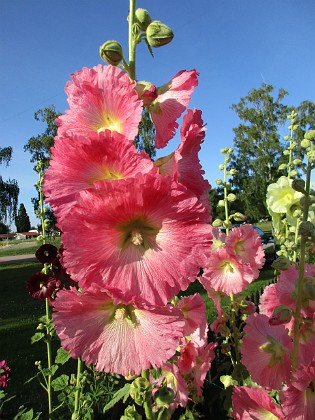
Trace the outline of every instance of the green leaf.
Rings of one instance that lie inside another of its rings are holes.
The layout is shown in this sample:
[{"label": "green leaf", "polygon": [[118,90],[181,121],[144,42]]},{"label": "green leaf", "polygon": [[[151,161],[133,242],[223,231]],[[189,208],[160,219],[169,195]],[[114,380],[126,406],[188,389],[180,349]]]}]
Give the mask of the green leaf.
[{"label": "green leaf", "polygon": [[25,408],[17,414],[13,419],[14,420],[37,420],[40,418],[40,414],[42,413],[36,413],[36,415],[34,418],[34,414],[33,409],[30,409],[29,411],[25,411],[28,409]]},{"label": "green leaf", "polygon": [[59,348],[57,352],[57,354],[55,359],[55,363],[61,364],[62,365],[66,363],[70,358],[71,357],[63,348]]},{"label": "green leaf", "polygon": [[50,376],[49,375],[53,376],[57,370],[58,369],[58,365],[52,365],[51,368],[46,368],[42,369],[42,373],[46,376]]},{"label": "green leaf", "polygon": [[58,391],[62,390],[68,386],[69,378],[69,376],[64,374],[54,379],[51,383],[51,385],[54,390],[54,391]]},{"label": "green leaf", "polygon": [[114,395],[111,401],[107,404],[105,406],[103,409],[103,413],[112,408],[117,402],[123,398],[125,402],[129,395],[130,384],[128,383],[126,383],[124,387],[117,391]]},{"label": "green leaf", "polygon": [[31,338],[31,344],[35,344],[34,343],[39,341],[45,337],[45,334],[41,332],[36,332]]}]

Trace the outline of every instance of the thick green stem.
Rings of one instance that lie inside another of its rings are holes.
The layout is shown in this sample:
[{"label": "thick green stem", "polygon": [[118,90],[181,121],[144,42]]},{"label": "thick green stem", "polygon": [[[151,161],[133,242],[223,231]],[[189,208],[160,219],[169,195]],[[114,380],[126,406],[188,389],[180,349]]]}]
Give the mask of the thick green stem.
[{"label": "thick green stem", "polygon": [[224,162],[224,173],[223,177],[224,187],[224,205],[225,211],[226,235],[228,235],[229,231],[229,215],[228,208],[227,189],[227,171],[226,162]]},{"label": "thick green stem", "polygon": [[[46,317],[47,321],[46,332],[46,337],[47,357],[48,369],[50,370],[52,366],[52,356],[51,339],[49,326],[50,326],[51,317],[51,313],[48,298],[46,298]],[[52,375],[48,373],[47,380],[47,390],[48,402],[49,418],[50,420],[53,411],[52,400],[52,390],[51,385]]]},{"label": "thick green stem", "polygon": [[[298,365],[299,347],[299,334],[300,322],[301,316],[300,316],[302,301],[302,292],[304,277],[305,256],[306,244],[306,239],[303,235],[301,236],[300,249],[299,271],[298,282],[296,292],[297,296],[296,301],[296,305],[294,317],[294,339],[293,345],[294,347],[293,352],[292,367],[293,371],[297,369]],[[303,209],[303,216],[302,220],[304,223],[308,218],[310,187],[311,169],[311,165],[312,164],[308,163],[306,178],[305,192],[306,191]]]},{"label": "thick green stem", "polygon": [[129,41],[129,59],[128,70],[130,79],[135,80],[136,78],[135,58],[136,56],[136,45],[133,34],[133,28],[135,21],[136,0],[130,0],[129,13],[129,29],[128,33]]},{"label": "thick green stem", "polygon": [[80,380],[81,382],[82,366],[82,362],[80,358],[78,358],[77,364],[77,368],[76,387],[75,396],[74,413],[73,411],[72,419],[79,419],[80,409],[80,405],[81,387]]},{"label": "thick green stem", "polygon": [[[151,407],[151,399],[144,401],[143,406],[145,413],[146,419],[151,420],[153,420],[153,415]],[[149,380],[149,372],[145,370],[143,370],[141,374],[142,377],[148,380]]]}]

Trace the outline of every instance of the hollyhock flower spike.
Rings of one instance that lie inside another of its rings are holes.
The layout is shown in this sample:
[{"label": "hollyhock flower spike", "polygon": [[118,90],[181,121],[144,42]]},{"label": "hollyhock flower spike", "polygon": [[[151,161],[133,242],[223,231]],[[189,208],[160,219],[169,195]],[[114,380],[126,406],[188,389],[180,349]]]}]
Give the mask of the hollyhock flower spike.
[{"label": "hollyhock flower spike", "polygon": [[[157,93],[158,95],[148,107],[152,119],[156,129],[155,146],[159,149],[165,147],[171,138],[173,138],[178,127],[178,123],[176,121],[186,109],[194,89],[198,84],[197,76],[200,74],[195,70],[185,71],[184,70],[177,73],[169,82],[158,89]],[[154,99],[154,93],[151,98]]]},{"label": "hollyhock flower spike", "polygon": [[118,133],[106,130],[97,137],[86,138],[79,135],[74,135],[71,138],[57,137],[52,151],[52,157],[50,161],[50,166],[45,173],[43,185],[43,191],[46,198],[46,202],[50,204],[54,211],[58,219],[67,217],[76,198],[77,193],[84,189],[93,187],[96,180],[109,180],[113,181],[129,178],[140,172],[145,173],[153,170],[153,164],[144,151],[138,154],[134,145],[130,142],[126,141],[126,138]]},{"label": "hollyhock flower spike", "polygon": [[[94,284],[98,284],[117,296],[123,294],[128,300],[139,297],[154,305],[163,305],[181,290],[185,290],[198,274],[201,267],[205,262],[209,253],[212,235],[209,222],[209,215],[193,194],[167,177],[149,174],[138,174],[133,178],[119,182],[101,181],[95,182],[95,189],[88,189],[79,193],[77,202],[72,208],[71,218],[65,219],[61,225],[65,249],[63,259],[67,271],[74,280],[78,280],[79,287],[88,288]],[[77,241],[78,236],[81,240]]]},{"label": "hollyhock flower spike", "polygon": [[180,131],[181,135],[181,143],[175,152],[168,156],[156,160],[154,164],[158,167],[161,174],[171,176],[184,185],[198,197],[210,211],[210,204],[208,194],[211,187],[208,181],[203,178],[204,172],[199,162],[198,154],[200,150],[200,146],[204,140],[205,134],[205,129],[201,115],[201,110],[188,110],[183,119],[183,123]]},{"label": "hollyhock flower spike", "polygon": [[243,363],[248,370],[253,380],[264,387],[272,389],[281,389],[282,383],[288,381],[290,377],[291,364],[290,357],[292,350],[292,340],[288,335],[288,331],[283,325],[275,326],[270,326],[268,317],[264,315],[255,313],[247,318],[246,325],[244,329],[245,334],[243,341],[241,350]]},{"label": "hollyhock flower spike", "polygon": [[234,386],[232,396],[233,419],[238,420],[280,420],[284,419],[283,411],[275,404],[269,394],[263,389],[244,386]]},{"label": "hollyhock flower spike", "polygon": [[142,370],[159,367],[174,355],[183,333],[184,322],[180,310],[170,305],[163,307],[147,306],[143,304],[138,304],[114,299],[101,289],[92,289],[88,291],[81,292],[72,287],[70,290],[60,290],[54,303],[53,320],[63,348],[74,358],[80,357],[87,365],[95,364],[97,370],[125,375],[140,374]]},{"label": "hollyhock flower spike", "polygon": [[98,65],[91,69],[85,68],[71,75],[72,81],[67,83],[65,90],[68,96],[68,101],[70,108],[65,114],[58,117],[56,121],[58,125],[58,136],[62,137],[66,135],[79,134],[83,136],[90,137],[107,129],[113,131],[124,134],[127,140],[133,141],[138,131],[138,126],[141,120],[142,104],[138,99],[138,95],[134,89],[135,83],[130,80],[128,74],[117,67],[109,65],[107,66]]}]

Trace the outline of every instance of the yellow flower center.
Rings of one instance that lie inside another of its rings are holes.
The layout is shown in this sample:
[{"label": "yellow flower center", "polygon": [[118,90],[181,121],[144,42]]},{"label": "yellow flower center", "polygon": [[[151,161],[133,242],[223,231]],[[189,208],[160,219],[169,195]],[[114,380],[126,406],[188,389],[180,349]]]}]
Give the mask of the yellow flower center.
[{"label": "yellow flower center", "polygon": [[119,248],[126,249],[129,245],[133,245],[140,249],[144,251],[148,250],[154,241],[159,229],[151,223],[143,216],[139,216],[127,222],[117,225],[118,229],[121,233],[119,244]]},{"label": "yellow flower center", "polygon": [[283,358],[285,354],[285,350],[281,344],[277,340],[270,336],[266,336],[268,341],[259,347],[260,350],[271,354],[271,356],[270,360],[268,364],[269,367],[272,367],[279,363]]},{"label": "yellow flower center", "polygon": [[119,133],[123,133],[123,128],[121,122],[118,118],[111,116],[110,114],[104,113],[102,117],[98,127],[96,127],[96,131],[99,133],[106,130],[107,129],[111,131],[115,131]]}]

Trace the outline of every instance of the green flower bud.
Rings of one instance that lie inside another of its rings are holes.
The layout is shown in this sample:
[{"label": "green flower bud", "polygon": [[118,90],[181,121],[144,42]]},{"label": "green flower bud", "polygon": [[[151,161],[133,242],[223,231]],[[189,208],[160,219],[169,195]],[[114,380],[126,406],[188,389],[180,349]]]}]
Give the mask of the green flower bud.
[{"label": "green flower bud", "polygon": [[224,200],[219,200],[219,201],[217,205],[219,207],[225,207],[225,203]]},{"label": "green flower bud", "polygon": [[301,147],[305,148],[305,149],[309,148],[311,143],[310,142],[309,140],[304,138],[301,142]]},{"label": "green flower bud", "polygon": [[295,158],[297,159],[294,159],[292,163],[295,165],[298,165],[302,162],[301,159]]},{"label": "green flower bud", "polygon": [[231,217],[237,222],[241,222],[245,220],[246,220],[246,216],[239,212],[234,213]]},{"label": "green flower bud", "polygon": [[297,171],[295,170],[291,170],[289,173],[290,176],[293,177],[297,176]]},{"label": "green flower bud", "polygon": [[146,30],[147,41],[151,47],[156,47],[154,48],[160,47],[167,44],[171,42],[174,36],[174,34],[172,30],[166,25],[159,21],[154,21],[149,24],[149,25]]},{"label": "green flower bud", "polygon": [[221,179],[217,179],[216,182],[217,185],[219,186],[223,184],[223,181]]},{"label": "green flower bud", "polygon": [[292,188],[296,191],[303,193],[305,193],[305,181],[302,179],[294,179],[292,182]]},{"label": "green flower bud", "polygon": [[212,224],[213,227],[221,227],[223,225],[223,221],[220,219],[215,219]]},{"label": "green flower bud", "polygon": [[290,151],[289,153],[289,149],[288,151],[287,149],[283,151],[283,155],[287,156],[288,154],[289,156]]},{"label": "green flower bud", "polygon": [[116,66],[120,63],[123,58],[123,50],[121,45],[118,41],[112,40],[110,40],[106,42],[100,47],[100,55],[101,59],[110,64],[114,66]]},{"label": "green flower bud", "polygon": [[284,135],[284,140],[288,140],[286,141],[290,140],[290,138],[287,134],[285,137]]},{"label": "green flower bud", "polygon": [[281,170],[285,170],[287,168],[287,164],[283,163],[284,164],[279,165],[278,169]]},{"label": "green flower bud", "polygon": [[233,176],[237,174],[237,170],[233,168],[229,171],[229,173],[232,177]]},{"label": "green flower bud", "polygon": [[154,401],[155,401],[157,405],[164,406],[162,405],[167,405],[171,404],[174,400],[175,396],[174,390],[168,387],[161,387],[154,395]]},{"label": "green flower bud", "polygon": [[124,411],[124,415],[119,419],[122,420],[141,420],[142,418],[142,417],[136,410],[135,406],[133,405],[129,405]]},{"label": "green flower bud", "polygon": [[227,200],[230,202],[234,202],[237,198],[235,194],[231,193],[230,192],[227,196]]},{"label": "green flower bud", "polygon": [[284,256],[279,256],[271,265],[271,267],[279,271],[283,271],[287,270],[290,266],[291,265],[291,261],[287,258]]},{"label": "green flower bud", "polygon": [[304,136],[304,138],[308,140],[313,141],[315,140],[315,130],[310,130],[306,132]]},{"label": "green flower bud", "polygon": [[140,27],[144,32],[152,21],[151,17],[149,13],[146,9],[141,8],[137,8],[139,9],[136,9],[135,14],[136,19]]},{"label": "green flower bud", "polygon": [[298,230],[300,235],[306,238],[314,238],[315,236],[315,226],[309,221],[304,221],[306,222],[301,222],[301,223]]},{"label": "green flower bud", "polygon": [[224,166],[225,165],[221,164],[218,166],[219,170],[224,170]]},{"label": "green flower bud", "polygon": [[307,153],[307,157],[310,163],[311,163],[315,162],[315,150],[311,150]]},{"label": "green flower bud", "polygon": [[143,403],[149,399],[151,395],[151,389],[150,382],[146,379],[141,377],[137,377],[132,383],[130,387],[129,393],[131,397],[138,405],[143,405]]},{"label": "green flower bud", "polygon": [[271,317],[269,320],[269,324],[273,326],[278,325],[286,324],[287,323],[291,320],[292,316],[292,309],[284,305],[280,305],[275,308]]},{"label": "green flower bud", "polygon": [[303,289],[303,293],[302,291],[303,297],[304,299],[315,300],[315,277],[314,277],[309,276],[304,278]]}]

